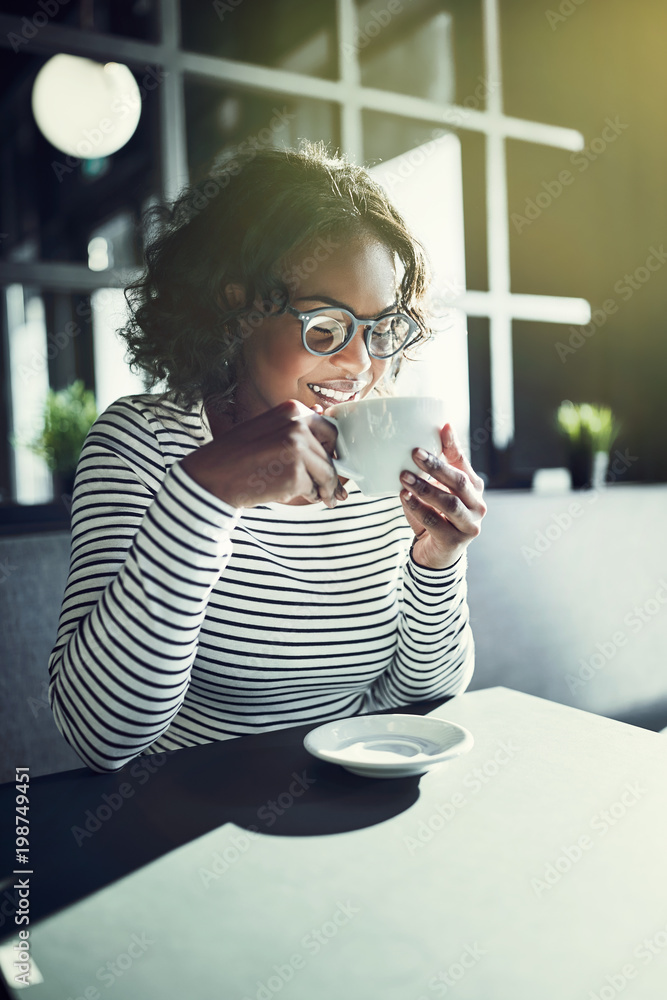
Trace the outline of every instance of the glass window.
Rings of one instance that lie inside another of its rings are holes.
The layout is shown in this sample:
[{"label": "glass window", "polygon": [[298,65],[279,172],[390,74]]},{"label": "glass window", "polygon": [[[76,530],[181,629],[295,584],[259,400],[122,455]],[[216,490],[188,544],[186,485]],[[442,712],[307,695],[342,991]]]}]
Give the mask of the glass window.
[{"label": "glass window", "polygon": [[140,249],[137,245],[138,231],[134,214],[128,210],[116,214],[91,232],[88,244],[88,265],[91,270],[100,270],[118,268],[131,268],[137,264]]},{"label": "glass window", "polygon": [[30,26],[22,25],[26,38],[31,34],[31,28],[39,29],[48,23],[77,28],[86,27],[96,32],[113,34],[148,41],[156,40],[158,0],[96,0],[92,3],[77,2],[72,3],[67,0],[42,4],[36,3],[27,4],[25,0],[3,0],[2,13],[26,18]]},{"label": "glass window", "polygon": [[[42,135],[34,119],[31,106],[32,85],[46,58],[0,50],[0,66],[6,85],[0,108],[5,118],[3,133],[3,172],[0,199],[0,232],[6,234],[0,242],[0,258],[88,263],[88,245],[91,231],[105,219],[120,210],[138,216],[142,202],[159,190],[160,172],[158,159],[159,97],[158,92],[162,75],[154,66],[133,74],[138,84],[141,114],[138,126],[126,145],[112,155],[95,159],[76,158],[59,151]],[[120,100],[117,111],[119,119],[130,111]],[[137,254],[129,263],[138,263]],[[94,130],[89,135],[94,143]]]},{"label": "glass window", "polygon": [[372,164],[390,159],[423,145],[446,134],[448,130],[443,126],[437,126],[426,122],[369,110],[364,110],[362,114],[364,145],[364,159],[366,163]]},{"label": "glass window", "polygon": [[362,85],[411,95],[442,103],[449,103],[454,100],[455,86],[452,40],[452,15],[443,11],[433,10],[432,6],[395,4],[395,12],[388,6],[380,7],[372,0],[364,0],[357,8],[357,26],[354,47],[359,59],[361,80]]},{"label": "glass window", "polygon": [[335,0],[280,0],[215,0],[211,3],[196,5],[182,3],[182,45],[185,50],[331,79],[338,78],[338,66]]},{"label": "glass window", "polygon": [[212,161],[225,147],[254,139],[260,146],[277,148],[295,145],[300,137],[330,141],[335,146],[339,145],[339,114],[337,105],[305,97],[296,98],[278,93],[271,95],[252,93],[238,89],[190,79],[186,81],[185,92],[188,158],[193,179],[206,172]]},{"label": "glass window", "polygon": [[45,461],[33,453],[28,446],[41,429],[43,409],[49,387],[47,334],[43,299],[38,293],[17,284],[5,288],[5,302],[8,325],[8,364],[10,406],[9,423],[12,445],[12,463],[13,499],[20,504],[45,503],[53,497],[52,477]]},{"label": "glass window", "polygon": [[[125,323],[128,315],[123,290],[119,288],[102,288],[93,292],[91,296],[95,377],[95,394],[98,412],[102,413],[109,405],[122,396],[145,392],[141,376],[132,372],[125,360],[126,345],[116,333]],[[157,386],[150,391],[154,392],[162,392],[162,386]]]},{"label": "glass window", "polygon": [[403,394],[420,394],[442,396],[449,402],[449,417],[465,441],[470,414],[466,319],[464,313],[454,305],[466,287],[464,241],[461,151],[459,138],[450,133],[372,167],[373,176],[383,185],[426,251],[432,277],[428,295],[429,310],[433,318],[434,336],[429,342],[409,352],[397,380],[398,391]]}]

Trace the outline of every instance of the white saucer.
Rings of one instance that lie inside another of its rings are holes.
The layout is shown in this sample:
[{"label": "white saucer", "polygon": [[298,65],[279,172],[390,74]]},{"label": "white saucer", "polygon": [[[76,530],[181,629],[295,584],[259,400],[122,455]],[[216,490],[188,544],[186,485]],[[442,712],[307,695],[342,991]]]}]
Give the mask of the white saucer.
[{"label": "white saucer", "polygon": [[422,774],[449,759],[467,752],[472,748],[474,741],[469,731],[454,723],[435,718],[412,715],[390,715],[359,716],[327,723],[309,732],[304,739],[304,747],[313,755],[323,760],[340,765],[353,774],[377,778],[403,777]]}]

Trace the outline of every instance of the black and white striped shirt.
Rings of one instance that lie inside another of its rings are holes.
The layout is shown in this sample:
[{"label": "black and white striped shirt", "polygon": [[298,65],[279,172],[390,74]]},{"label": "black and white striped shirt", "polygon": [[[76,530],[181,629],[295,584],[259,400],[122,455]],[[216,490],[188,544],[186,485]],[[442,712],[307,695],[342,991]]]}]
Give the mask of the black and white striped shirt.
[{"label": "black and white striped shirt", "polygon": [[87,437],[78,466],[73,499],[71,560],[56,642],[49,661],[51,703],[58,728],[87,765],[98,771],[116,770],[138,755],[305,723],[319,722],[461,692],[468,686],[475,662],[466,596],[466,555],[444,571],[419,567],[409,553],[414,536],[397,497],[368,498],[350,481],[348,499],[331,510],[322,503],[298,506],[274,502],[238,510],[215,497],[188,475],[178,461],[213,438],[201,406],[187,411],[168,401],[157,406],[155,394],[121,397],[99,417]]}]

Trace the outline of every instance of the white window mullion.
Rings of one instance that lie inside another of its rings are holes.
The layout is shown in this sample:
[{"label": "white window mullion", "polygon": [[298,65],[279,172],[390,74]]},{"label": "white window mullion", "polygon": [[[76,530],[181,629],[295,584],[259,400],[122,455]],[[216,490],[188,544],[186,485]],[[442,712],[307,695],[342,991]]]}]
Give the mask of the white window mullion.
[{"label": "white window mullion", "polygon": [[185,117],[184,78],[179,56],[180,42],[180,0],[160,0],[161,31],[165,74],[160,87],[162,193],[166,200],[173,200],[189,179]]},{"label": "white window mullion", "polygon": [[462,309],[470,316],[492,316],[494,311],[508,313],[513,319],[531,321],[582,325],[590,322],[591,316],[590,304],[584,299],[573,297],[525,294],[516,293],[504,296],[494,295],[489,292],[474,291],[469,290],[456,297],[453,305]]},{"label": "white window mullion", "polygon": [[363,139],[362,116],[360,100],[361,95],[358,47],[356,43],[357,27],[357,12],[354,0],[337,0],[338,53],[339,59],[339,74],[342,86],[341,119],[341,141],[342,151],[354,162],[361,164],[363,160]]},{"label": "white window mullion", "polygon": [[[491,310],[490,326],[491,405],[494,445],[498,448],[508,447],[514,437],[514,411],[512,321],[510,313],[501,306],[500,298],[509,296],[510,280],[509,240],[505,140],[499,130],[494,130],[486,139],[487,260]],[[503,112],[503,97],[497,0],[484,0],[483,9],[485,68],[487,79],[493,80],[495,86],[489,89],[487,109],[492,118],[501,120]]]}]

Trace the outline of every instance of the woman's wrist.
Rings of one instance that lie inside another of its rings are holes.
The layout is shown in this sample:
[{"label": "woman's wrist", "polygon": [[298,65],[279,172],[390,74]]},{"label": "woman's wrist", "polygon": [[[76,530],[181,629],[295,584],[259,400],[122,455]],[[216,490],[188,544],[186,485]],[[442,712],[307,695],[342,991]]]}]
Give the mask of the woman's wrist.
[{"label": "woman's wrist", "polygon": [[211,474],[211,457],[210,452],[213,442],[209,443],[198,448],[180,460],[180,465],[191,478],[200,486],[222,501],[233,507],[239,507],[239,503],[234,503],[233,490],[226,487],[221,478],[219,469],[215,469],[215,474]]},{"label": "woman's wrist", "polygon": [[448,559],[444,557],[438,561],[438,565],[427,564],[419,560],[415,554],[415,544],[417,540],[416,538],[410,549],[409,555],[412,563],[420,569],[434,572],[438,572],[452,569],[458,564],[465,553],[465,550],[453,553]]}]

